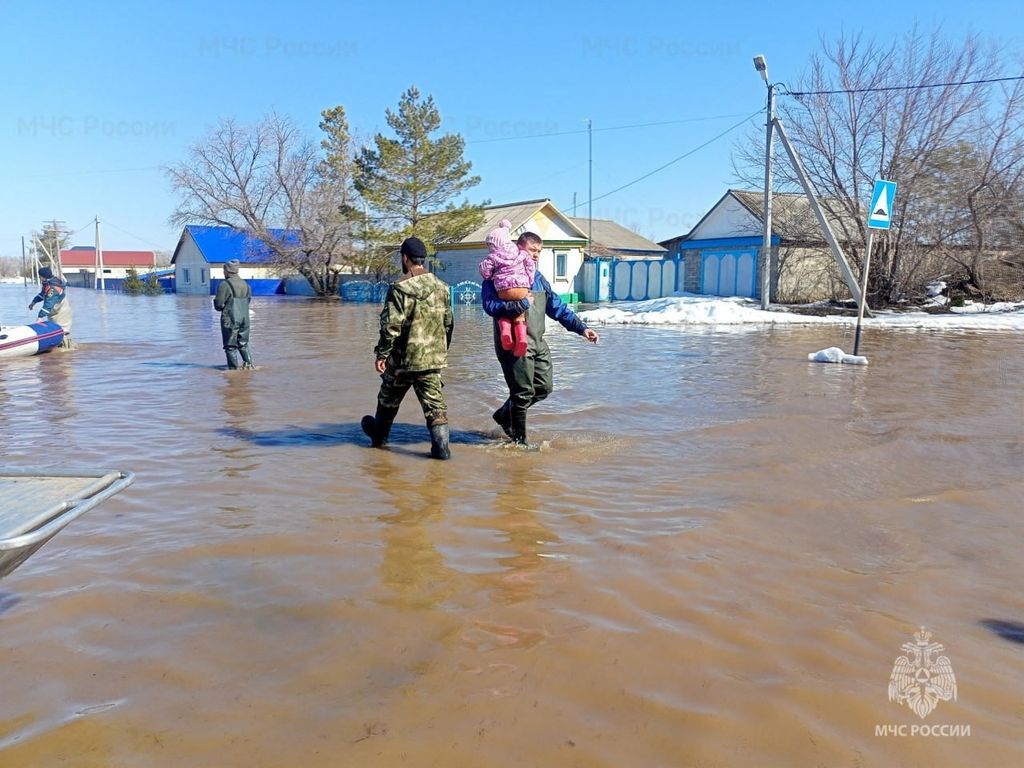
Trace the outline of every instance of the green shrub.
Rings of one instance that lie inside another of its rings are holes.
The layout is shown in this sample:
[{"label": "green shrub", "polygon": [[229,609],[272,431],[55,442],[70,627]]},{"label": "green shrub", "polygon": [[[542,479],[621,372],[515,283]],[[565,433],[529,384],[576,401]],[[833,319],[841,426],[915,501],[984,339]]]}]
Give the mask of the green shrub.
[{"label": "green shrub", "polygon": [[153,296],[156,295],[161,295],[165,292],[163,288],[155,274],[149,274],[144,285],[144,291],[145,295]]},{"label": "green shrub", "polygon": [[136,268],[129,268],[123,283],[123,290],[126,294],[133,295],[138,295],[144,292],[145,287],[138,275]]}]

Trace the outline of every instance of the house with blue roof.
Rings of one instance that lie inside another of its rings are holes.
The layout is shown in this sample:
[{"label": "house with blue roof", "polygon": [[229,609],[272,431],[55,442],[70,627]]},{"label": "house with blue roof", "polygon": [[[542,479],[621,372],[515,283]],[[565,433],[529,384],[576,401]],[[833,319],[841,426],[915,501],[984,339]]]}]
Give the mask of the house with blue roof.
[{"label": "house with blue roof", "polygon": [[[687,292],[706,295],[760,297],[761,283],[759,256],[763,241],[764,217],[764,192],[729,189],[687,234],[660,242],[670,255],[683,265],[685,276],[680,288]],[[773,197],[770,275],[770,299],[781,302],[808,302],[831,298],[843,294],[841,275],[806,195],[774,192]],[[856,222],[826,214],[831,228],[842,241],[845,233],[858,231]]]},{"label": "house with blue roof", "polygon": [[[223,277],[223,264],[235,258],[241,263],[239,276],[251,286],[253,295],[271,295],[283,292],[283,281],[273,261],[273,255],[266,243],[236,228],[224,226],[187,225],[183,229],[171,261],[175,271],[176,293],[195,295],[214,295]],[[270,229],[271,233],[289,243],[298,243],[298,233],[294,230]]]}]

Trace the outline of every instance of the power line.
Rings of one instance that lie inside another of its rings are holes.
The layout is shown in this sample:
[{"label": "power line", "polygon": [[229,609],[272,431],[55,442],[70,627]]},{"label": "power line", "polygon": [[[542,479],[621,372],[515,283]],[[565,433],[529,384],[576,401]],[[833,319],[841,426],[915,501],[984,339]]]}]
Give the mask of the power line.
[{"label": "power line", "polygon": [[[675,120],[652,122],[593,128],[592,132],[622,130],[697,122],[726,119],[738,117],[740,113],[734,114],[688,118]],[[466,144],[476,144],[519,140],[583,134],[588,133],[587,128],[567,131],[556,131],[543,133],[473,140],[466,141]]]},{"label": "power line", "polygon": [[103,223],[107,226],[111,227],[139,241],[146,243],[159,249],[162,249],[166,246],[155,243],[121,228],[109,221],[109,219],[104,219]]},{"label": "power line", "polygon": [[1024,80],[1024,76],[1007,77],[941,83],[880,87],[844,89],[814,91],[792,92],[787,90],[783,94],[797,97],[815,95],[828,95],[894,91],[917,90],[945,87]]},{"label": "power line", "polygon": [[746,123],[758,115],[766,111],[763,107],[748,115],[742,120],[705,142],[649,172],[629,182],[583,203],[597,201],[623,190],[665,169],[720,139]]},{"label": "power line", "polygon": [[67,237],[69,240],[80,232],[93,225],[95,220],[91,219],[86,224],[74,231],[67,234]]},{"label": "power line", "polygon": [[[609,196],[640,182],[661,171],[717,141],[765,111],[764,106],[752,113],[745,115],[743,119],[728,128],[705,142],[649,172],[629,182],[590,200],[578,203],[577,207],[591,203]],[[379,221],[391,219],[400,219],[406,217],[395,215],[383,215],[385,216],[367,217],[372,220]],[[587,131],[575,131],[571,133],[582,133]]]}]

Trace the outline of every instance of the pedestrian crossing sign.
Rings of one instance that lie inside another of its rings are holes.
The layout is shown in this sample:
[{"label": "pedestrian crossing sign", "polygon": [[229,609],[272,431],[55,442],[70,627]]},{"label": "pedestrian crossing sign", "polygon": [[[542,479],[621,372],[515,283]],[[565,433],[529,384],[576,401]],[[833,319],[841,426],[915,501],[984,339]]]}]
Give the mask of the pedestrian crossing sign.
[{"label": "pedestrian crossing sign", "polygon": [[897,183],[892,181],[876,180],[870,206],[867,224],[869,228],[886,230],[890,228],[892,216],[892,208],[895,196]]}]

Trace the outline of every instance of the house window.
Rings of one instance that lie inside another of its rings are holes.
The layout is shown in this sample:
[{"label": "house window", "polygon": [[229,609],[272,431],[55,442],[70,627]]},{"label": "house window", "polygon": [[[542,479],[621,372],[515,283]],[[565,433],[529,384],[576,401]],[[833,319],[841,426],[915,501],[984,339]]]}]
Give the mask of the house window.
[{"label": "house window", "polygon": [[555,279],[565,279],[567,276],[567,260],[568,254],[565,252],[556,252],[555,257]]},{"label": "house window", "polygon": [[205,268],[201,268],[200,273],[201,271],[201,277],[200,282],[204,284],[207,282],[207,271]]},{"label": "house window", "polygon": [[186,268],[182,270],[183,280],[184,283],[190,283],[190,270]]}]

